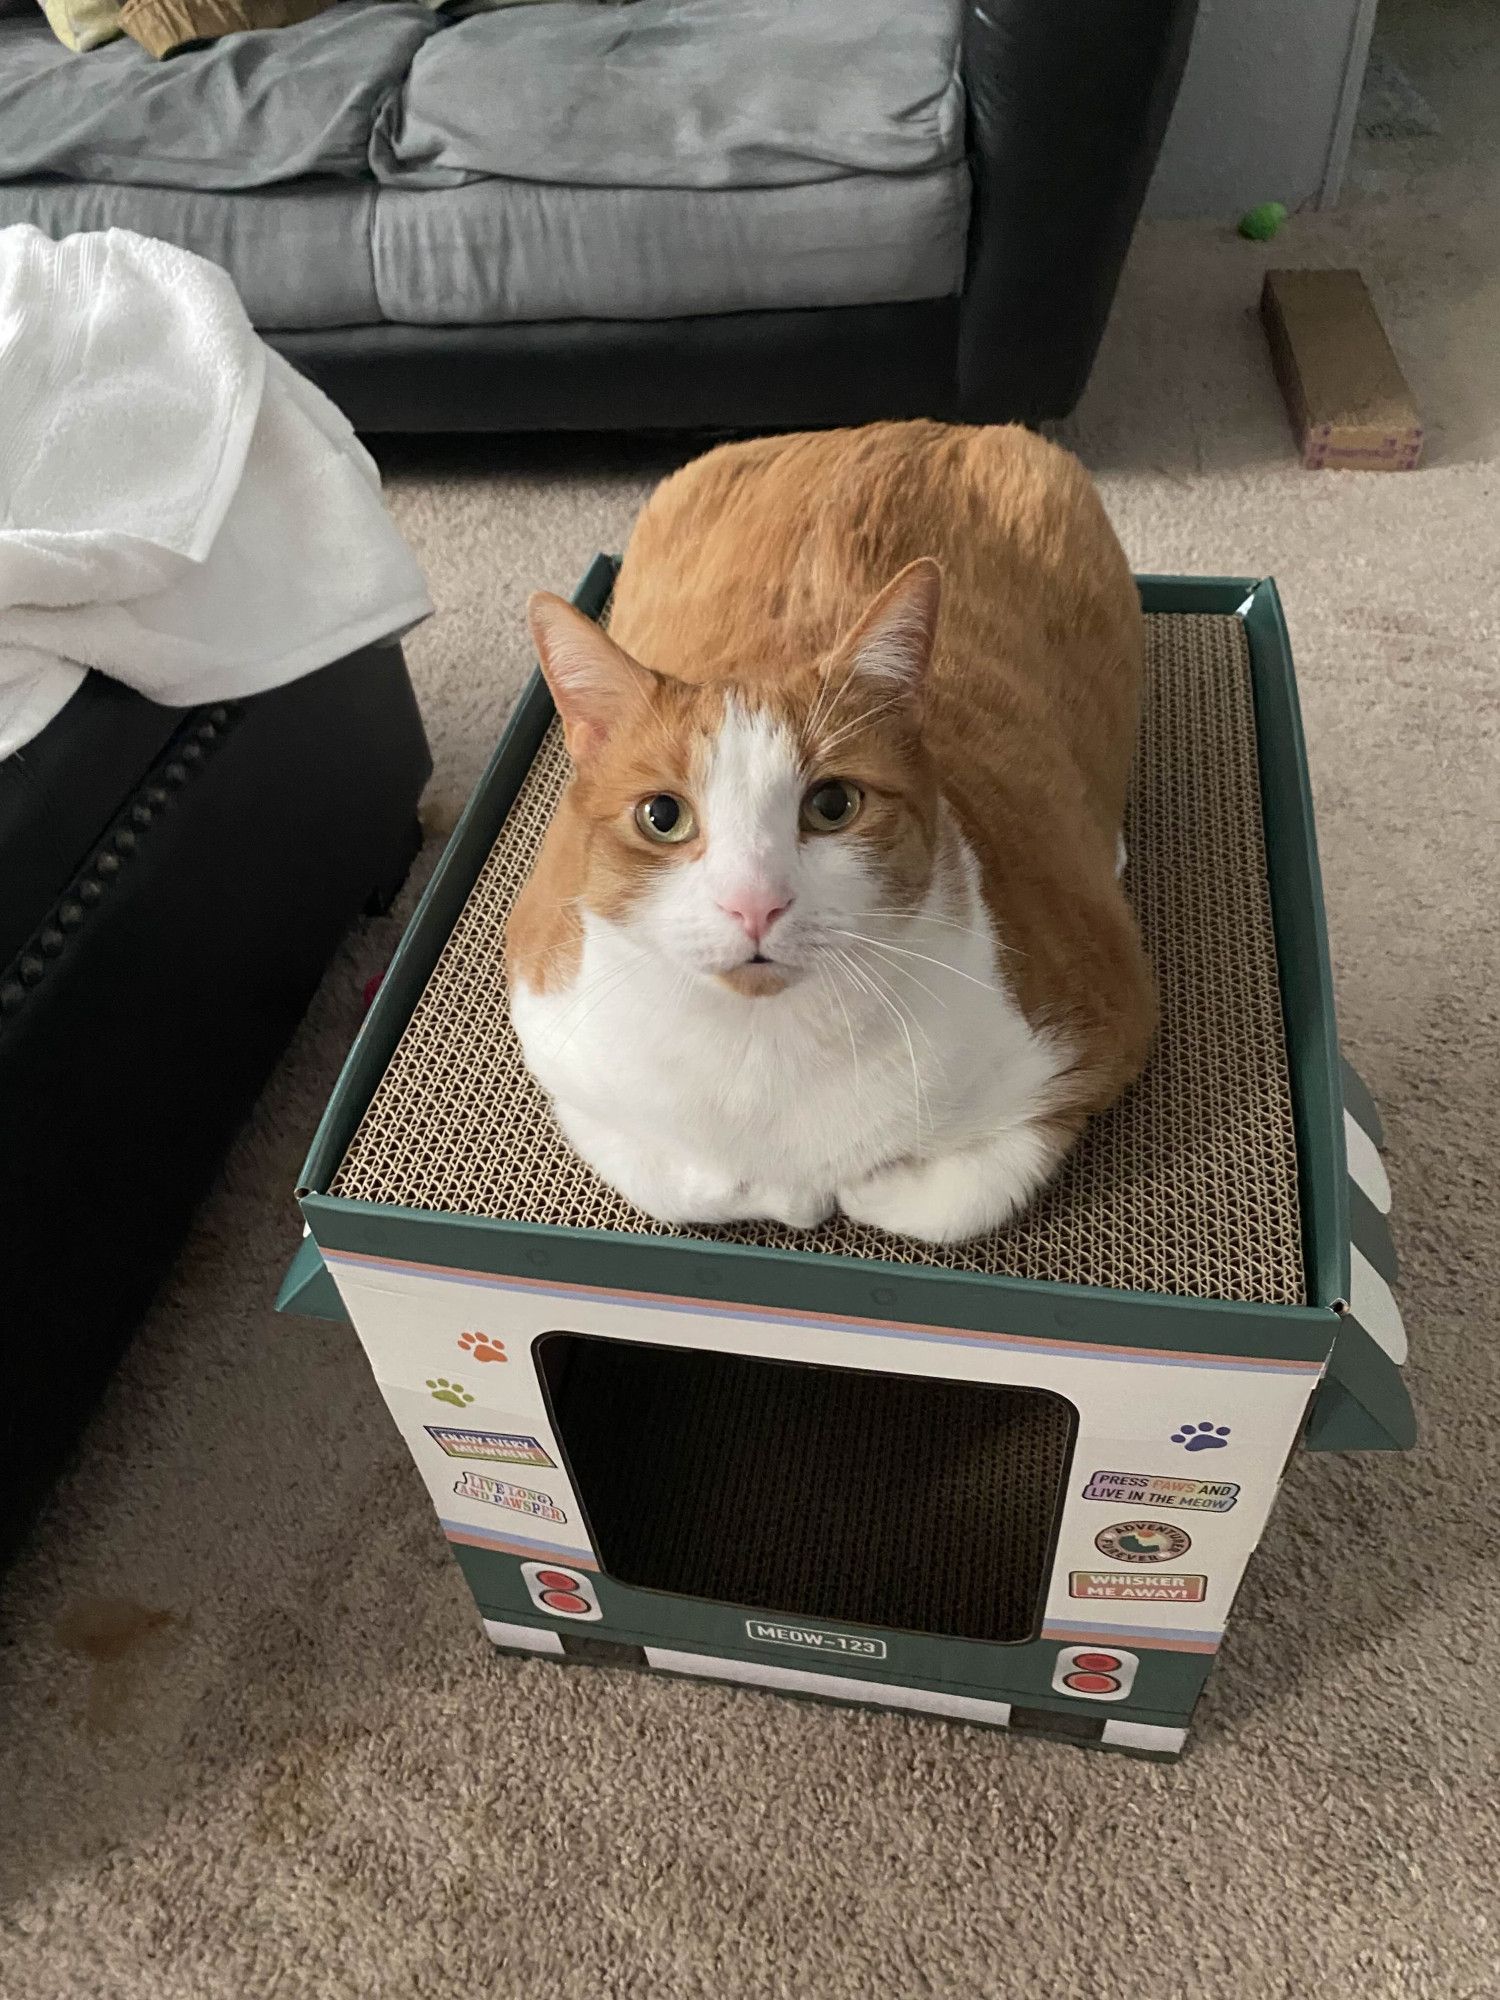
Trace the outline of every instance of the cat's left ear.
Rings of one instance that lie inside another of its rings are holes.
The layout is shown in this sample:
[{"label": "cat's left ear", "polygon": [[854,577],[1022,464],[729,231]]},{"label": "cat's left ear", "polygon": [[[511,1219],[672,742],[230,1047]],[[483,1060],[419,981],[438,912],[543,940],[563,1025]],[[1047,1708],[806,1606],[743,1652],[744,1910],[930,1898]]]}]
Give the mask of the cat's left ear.
[{"label": "cat's left ear", "polygon": [[936,560],[924,556],[907,565],[877,596],[842,643],[839,651],[854,672],[878,685],[885,684],[893,695],[919,696],[931,659],[936,635],[941,589],[941,571]]},{"label": "cat's left ear", "polygon": [[650,709],[650,696],[659,678],[615,644],[596,622],[551,593],[535,592],[527,602],[527,618],[542,670],[564,726],[567,751],[576,765],[600,750],[614,731]]}]

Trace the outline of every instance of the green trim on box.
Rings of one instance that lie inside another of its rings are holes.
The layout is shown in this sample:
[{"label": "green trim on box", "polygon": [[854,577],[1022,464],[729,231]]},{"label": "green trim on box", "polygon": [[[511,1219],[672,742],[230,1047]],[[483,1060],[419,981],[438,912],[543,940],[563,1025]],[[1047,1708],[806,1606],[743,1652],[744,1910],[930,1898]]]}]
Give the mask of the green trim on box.
[{"label": "green trim on box", "polygon": [[1297,1138],[1306,1266],[1313,1303],[1330,1307],[1347,1299],[1350,1281],[1348,1175],[1343,1128],[1342,1073],[1310,781],[1288,632],[1274,581],[1268,578],[1254,586],[1243,613],[1249,650],[1260,753],[1262,801]]},{"label": "green trim on box", "polygon": [[1328,1373],[1315,1396],[1304,1442],[1307,1449],[1319,1451],[1408,1450],[1416,1444],[1418,1426],[1401,1370],[1352,1316],[1343,1317]]},{"label": "green trim on box", "polygon": [[307,1234],[299,1247],[284,1277],[275,1302],[275,1310],[349,1324],[349,1317],[335,1283],[322,1261],[317,1241]]},{"label": "green trim on box", "polygon": [[744,1246],[706,1238],[650,1236],[446,1215],[309,1193],[302,1197],[302,1210],[321,1248],[462,1273],[805,1313],[1043,1339],[1268,1360],[1324,1361],[1337,1326],[1327,1310],[1192,1299],[1041,1282],[794,1250]]},{"label": "green trim on box", "polygon": [[1144,613],[1188,613],[1204,615],[1237,615],[1257,587],[1257,580],[1252,578],[1193,577],[1165,574],[1143,574],[1135,578]]},{"label": "green trim on box", "polygon": [[[1296,1129],[1307,1267],[1314,1300],[1338,1308],[1348,1299],[1353,1232],[1352,1185],[1348,1172],[1344,1126],[1348,1072],[1338,1043],[1331,964],[1305,742],[1287,628],[1274,580],[1266,579],[1254,587],[1243,613],[1250,650],[1260,752],[1262,797]],[[1416,1441],[1415,1415],[1399,1369],[1350,1314],[1342,1313],[1326,1377],[1313,1401],[1305,1443],[1309,1450],[1408,1449]]]},{"label": "green trim on box", "polygon": [[1359,1074],[1344,1056],[1341,1063],[1341,1078],[1343,1098],[1347,1110],[1364,1130],[1378,1150],[1383,1149],[1386,1143],[1383,1123],[1375,1100]]}]

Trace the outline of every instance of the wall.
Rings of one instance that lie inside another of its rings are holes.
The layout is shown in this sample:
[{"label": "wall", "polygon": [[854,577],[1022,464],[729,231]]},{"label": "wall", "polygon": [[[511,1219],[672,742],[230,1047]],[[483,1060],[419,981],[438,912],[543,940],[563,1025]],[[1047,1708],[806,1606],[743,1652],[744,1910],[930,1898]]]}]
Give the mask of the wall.
[{"label": "wall", "polygon": [[1338,198],[1377,0],[1200,0],[1199,19],[1180,96],[1146,206],[1149,214],[1235,217],[1255,203],[1276,198],[1291,207]]}]

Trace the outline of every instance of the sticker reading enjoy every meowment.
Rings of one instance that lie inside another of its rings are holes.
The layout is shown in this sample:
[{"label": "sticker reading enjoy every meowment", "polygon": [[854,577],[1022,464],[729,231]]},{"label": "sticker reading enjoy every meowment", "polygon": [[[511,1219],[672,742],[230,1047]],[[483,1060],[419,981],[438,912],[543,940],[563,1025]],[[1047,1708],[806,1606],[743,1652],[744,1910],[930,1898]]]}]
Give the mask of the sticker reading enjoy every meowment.
[{"label": "sticker reading enjoy every meowment", "polygon": [[430,1425],[423,1428],[449,1457],[553,1468],[554,1462],[535,1437],[519,1433],[501,1433]]}]

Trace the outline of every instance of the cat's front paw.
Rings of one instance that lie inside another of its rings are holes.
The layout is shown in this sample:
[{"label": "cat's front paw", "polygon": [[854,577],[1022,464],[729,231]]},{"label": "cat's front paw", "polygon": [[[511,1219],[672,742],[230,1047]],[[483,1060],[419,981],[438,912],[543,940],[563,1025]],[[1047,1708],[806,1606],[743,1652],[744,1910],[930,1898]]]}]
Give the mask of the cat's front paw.
[{"label": "cat's front paw", "polygon": [[839,1191],[839,1204],[848,1218],[887,1233],[933,1243],[953,1242],[987,1232],[1005,1218],[994,1214],[994,1205],[975,1181],[976,1163],[970,1155],[949,1155],[930,1160],[893,1164]]},{"label": "cat's front paw", "polygon": [[560,1128],[583,1160],[633,1206],[658,1221],[678,1225],[727,1223],[746,1216],[744,1185],[675,1156],[671,1150],[629,1137],[588,1115],[559,1104],[554,1106]]},{"label": "cat's front paw", "polygon": [[938,1155],[930,1159],[899,1161],[839,1190],[839,1205],[851,1220],[893,1234],[933,1243],[951,1243],[986,1235],[1010,1220],[1042,1186],[1057,1154],[1033,1127],[1023,1126],[973,1148]]},{"label": "cat's front paw", "polygon": [[776,1222],[791,1230],[804,1231],[817,1228],[832,1215],[837,1204],[832,1193],[810,1192],[788,1187],[760,1187],[752,1185],[745,1198],[745,1218]]}]

